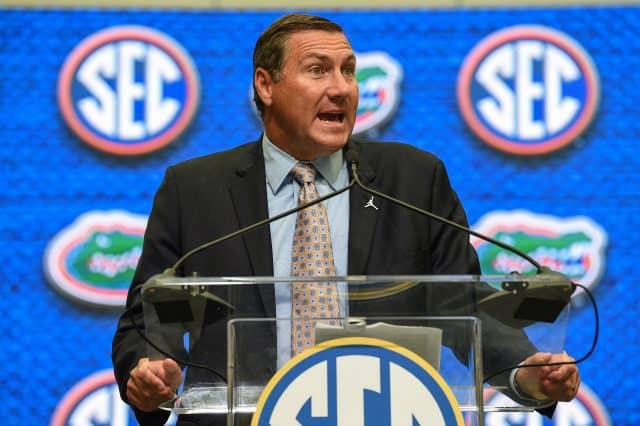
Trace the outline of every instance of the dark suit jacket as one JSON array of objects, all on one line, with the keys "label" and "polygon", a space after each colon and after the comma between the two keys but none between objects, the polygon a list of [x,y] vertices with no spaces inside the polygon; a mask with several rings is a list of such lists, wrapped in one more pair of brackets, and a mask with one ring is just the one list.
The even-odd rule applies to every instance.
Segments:
[{"label": "dark suit jacket", "polygon": [[[192,248],[268,217],[264,162],[260,142],[252,142],[231,150],[191,160],[169,168],[156,195],[146,231],[143,251],[131,288],[135,289],[152,276],[173,265],[179,257]],[[371,195],[359,189],[351,189],[350,196],[348,274],[381,275],[404,274],[480,274],[476,253],[469,243],[468,234],[380,199],[375,199],[378,210],[364,207]],[[348,145],[359,152],[359,174],[364,184],[466,226],[467,219],[455,192],[451,188],[443,163],[433,155],[409,145],[351,140]],[[270,229],[266,226],[210,248],[189,258],[179,272],[186,277],[197,272],[200,276],[273,276]],[[468,306],[476,295],[467,292],[449,291],[436,295],[405,295],[400,303],[349,303],[352,315],[374,312],[431,314],[445,306]],[[145,344],[134,329],[127,315],[122,315],[113,343],[113,362],[122,397],[126,399],[126,383],[131,370],[146,353]],[[201,339],[202,347],[209,348],[198,355],[198,348],[192,348],[190,360],[203,361],[224,373],[226,354],[225,321],[219,321],[211,311],[210,318]],[[237,308],[233,315],[275,316],[274,287],[260,286],[221,296],[232,299]],[[511,354],[501,346],[509,343],[502,341],[485,353],[485,363],[501,366],[515,365],[523,359],[523,353]],[[126,309],[142,324],[139,292],[130,291]],[[142,424],[162,424],[167,414],[135,412]],[[274,360],[257,359],[254,363],[267,378],[276,370]],[[255,348],[265,344],[274,336],[264,336],[254,342]],[[210,424],[196,418],[197,424]]]}]

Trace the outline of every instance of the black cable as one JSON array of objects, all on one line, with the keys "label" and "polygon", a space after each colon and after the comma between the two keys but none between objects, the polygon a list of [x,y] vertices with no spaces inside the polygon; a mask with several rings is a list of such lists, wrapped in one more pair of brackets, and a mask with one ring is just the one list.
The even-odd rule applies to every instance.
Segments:
[{"label": "black cable", "polygon": [[[133,309],[126,309],[126,314],[134,328],[143,340],[161,354],[181,365],[193,368],[203,369],[213,374],[227,384],[227,379],[224,375],[212,368],[206,365],[183,360],[173,355],[162,349],[155,343],[148,338],[141,327],[137,324],[134,318]],[[138,291],[142,289],[142,285],[140,285],[134,289]]]},{"label": "black cable", "polygon": [[596,300],[588,289],[588,288],[580,284],[573,283],[574,286],[582,289],[589,298],[593,307],[594,317],[594,335],[590,349],[581,357],[573,361],[568,361],[548,363],[541,363],[522,365],[516,365],[500,369],[486,376],[483,380],[484,383],[498,375],[507,371],[522,368],[528,368],[550,366],[560,365],[577,364],[583,362],[591,356],[597,345],[599,334],[599,315]]}]

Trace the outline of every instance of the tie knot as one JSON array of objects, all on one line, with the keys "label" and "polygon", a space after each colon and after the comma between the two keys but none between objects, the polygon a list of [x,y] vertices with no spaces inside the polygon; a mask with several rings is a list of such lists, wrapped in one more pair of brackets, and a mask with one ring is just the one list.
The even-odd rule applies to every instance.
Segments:
[{"label": "tie knot", "polygon": [[298,183],[302,185],[312,183],[314,182],[317,170],[311,163],[303,163],[299,162],[293,167],[292,172],[294,178]]}]

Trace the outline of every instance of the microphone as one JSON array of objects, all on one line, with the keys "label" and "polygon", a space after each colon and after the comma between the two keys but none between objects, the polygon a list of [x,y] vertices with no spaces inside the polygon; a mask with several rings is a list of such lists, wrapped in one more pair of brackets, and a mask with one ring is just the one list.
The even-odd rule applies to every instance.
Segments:
[{"label": "microphone", "polygon": [[[350,171],[351,180],[347,186],[310,202],[245,227],[198,246],[186,253],[175,262],[173,266],[150,278],[139,288],[143,289],[143,300],[154,305],[160,323],[189,322],[195,320],[194,305],[201,296],[233,310],[233,306],[223,299],[207,291],[206,287],[184,286],[180,288],[169,288],[162,284],[176,276],[178,268],[190,257],[208,248],[285,217],[306,208],[334,197],[356,186],[367,192],[376,195],[393,203],[453,227],[510,251],[522,257],[534,265],[538,272],[536,281],[529,283],[521,279],[518,273],[512,273],[513,281],[502,282],[502,291],[495,292],[479,301],[478,307],[505,324],[519,328],[538,321],[553,322],[569,301],[575,286],[566,276],[542,266],[531,257],[512,246],[477,232],[469,228],[368,187],[361,182],[357,170],[359,162],[359,153],[349,146],[345,152],[345,160]],[[205,366],[188,362],[184,360],[175,360],[184,365],[208,370],[226,382],[224,375]],[[144,340],[155,347],[135,322],[131,317],[133,325]],[[171,354],[156,347],[158,351],[171,358]]]},{"label": "microphone", "polygon": [[359,153],[351,147],[345,152],[345,157],[352,179],[356,186],[365,191],[403,207],[450,226],[498,246],[523,258],[532,264],[538,270],[534,280],[527,282],[517,271],[510,274],[514,281],[503,281],[502,286],[502,291],[498,291],[478,301],[478,308],[500,321],[512,327],[522,328],[537,322],[554,322],[568,303],[576,287],[566,276],[538,263],[535,259],[513,246],[478,232],[470,228],[403,201],[364,185],[358,176]]},{"label": "microphone", "polygon": [[[511,273],[513,280],[502,282],[502,290],[485,297],[478,302],[478,307],[500,321],[513,327],[521,328],[538,321],[553,322],[568,303],[572,294],[576,287],[566,276],[541,265],[533,258],[515,247],[480,233],[472,229],[403,201],[364,185],[358,175],[359,153],[352,147],[348,147],[344,155],[351,177],[349,184],[345,187],[307,203],[242,228],[196,247],[179,258],[172,267],[152,277],[143,285],[148,302],[155,303],[175,299],[175,291],[162,287],[162,281],[175,277],[178,269],[188,258],[208,248],[275,221],[336,196],[356,186],[363,190],[379,197],[496,245],[525,259],[537,269],[536,279],[529,282],[524,280],[518,272]],[[222,304],[233,311],[232,305],[202,288],[185,287],[181,290],[188,299],[198,295]]]}]

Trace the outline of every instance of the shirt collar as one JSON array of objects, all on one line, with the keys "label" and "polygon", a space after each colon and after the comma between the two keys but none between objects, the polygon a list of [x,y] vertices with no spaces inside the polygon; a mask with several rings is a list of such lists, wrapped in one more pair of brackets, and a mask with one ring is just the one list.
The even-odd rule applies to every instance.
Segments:
[{"label": "shirt collar", "polygon": [[[265,162],[265,171],[268,183],[273,194],[275,194],[279,191],[293,167],[298,161],[287,153],[276,146],[263,133],[262,146]],[[341,149],[329,155],[316,159],[311,162],[316,168],[321,176],[330,186],[332,190],[336,191],[341,169],[344,166],[343,153]]]}]

